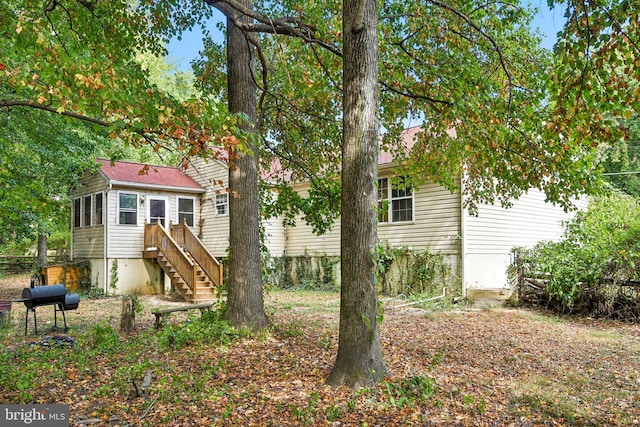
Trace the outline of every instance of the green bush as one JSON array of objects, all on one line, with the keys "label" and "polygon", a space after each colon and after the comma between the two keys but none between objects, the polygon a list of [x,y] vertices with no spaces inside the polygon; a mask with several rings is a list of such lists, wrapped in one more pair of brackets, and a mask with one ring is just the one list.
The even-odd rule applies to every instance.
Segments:
[{"label": "green bush", "polygon": [[158,344],[161,349],[178,349],[194,345],[201,345],[207,343],[215,343],[224,345],[248,335],[248,331],[243,331],[233,328],[224,318],[224,312],[221,310],[204,311],[199,318],[197,314],[191,314],[185,322],[174,324],[168,324],[158,333]]},{"label": "green bush", "polygon": [[637,200],[631,197],[617,194],[613,194],[593,199],[587,211],[579,212],[573,220],[565,224],[565,232],[561,242],[541,242],[532,249],[522,251],[521,256],[526,275],[536,277],[547,281],[547,291],[552,302],[565,312],[611,309],[617,298],[621,296],[621,286],[631,281],[640,281],[640,206]]}]

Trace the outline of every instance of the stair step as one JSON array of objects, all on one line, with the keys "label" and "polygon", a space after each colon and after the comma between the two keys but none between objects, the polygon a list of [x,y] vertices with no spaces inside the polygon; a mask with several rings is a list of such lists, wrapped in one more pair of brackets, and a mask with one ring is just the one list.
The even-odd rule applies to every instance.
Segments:
[{"label": "stair step", "polygon": [[189,288],[185,281],[179,274],[171,262],[162,252],[158,252],[156,260],[163,270],[171,280],[173,286],[183,297],[186,301],[214,301],[218,298],[214,295],[218,284],[214,282],[200,266],[191,254],[185,251],[188,259],[195,264],[195,277],[196,281],[195,290],[195,297],[193,290]]}]

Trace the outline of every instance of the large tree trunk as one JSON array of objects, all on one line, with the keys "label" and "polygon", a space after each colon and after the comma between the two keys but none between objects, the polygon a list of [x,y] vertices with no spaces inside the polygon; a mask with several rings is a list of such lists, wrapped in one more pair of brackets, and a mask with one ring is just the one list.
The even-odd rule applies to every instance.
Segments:
[{"label": "large tree trunk", "polygon": [[339,344],[337,359],[327,382],[331,385],[364,386],[378,382],[388,373],[382,356],[377,321],[378,309],[373,255],[377,239],[377,220],[375,208],[377,197],[377,151],[379,130],[377,121],[378,93],[377,2],[373,0],[343,0],[343,43],[344,121],[341,220],[341,293]]},{"label": "large tree trunk", "polygon": [[[262,282],[259,223],[258,172],[258,161],[257,150],[253,149],[251,154],[240,154],[240,158],[234,161],[234,166],[229,173],[229,186],[233,192],[229,204],[230,236],[229,281],[226,319],[235,326],[258,330],[264,329],[268,323],[264,310]],[[229,109],[231,113],[242,113],[248,117],[249,122],[242,125],[246,131],[255,131],[254,126],[256,119],[256,88],[253,73],[253,58],[251,45],[243,33],[227,19],[227,52]],[[248,8],[253,8],[253,0],[241,0],[242,5]]]},{"label": "large tree trunk", "polygon": [[47,265],[48,263],[47,253],[48,249],[48,237],[46,233],[42,233],[38,235],[37,249],[38,263],[38,267],[42,267]]}]

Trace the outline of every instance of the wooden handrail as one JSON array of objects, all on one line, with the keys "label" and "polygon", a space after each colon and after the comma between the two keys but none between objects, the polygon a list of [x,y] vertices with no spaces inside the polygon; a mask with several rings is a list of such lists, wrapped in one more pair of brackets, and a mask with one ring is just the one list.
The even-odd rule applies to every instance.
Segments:
[{"label": "wooden handrail", "polygon": [[151,224],[145,224],[144,240],[145,250],[154,248],[164,256],[184,281],[192,292],[191,298],[195,300],[197,289],[196,283],[197,277],[197,269],[195,264],[181,248],[180,246],[162,226],[159,222]]},{"label": "wooden handrail", "polygon": [[209,277],[212,282],[218,286],[221,286],[223,281],[223,267],[219,260],[213,256],[203,244],[185,223],[170,224],[171,234],[174,240],[192,255],[193,259],[199,264],[202,269]]}]

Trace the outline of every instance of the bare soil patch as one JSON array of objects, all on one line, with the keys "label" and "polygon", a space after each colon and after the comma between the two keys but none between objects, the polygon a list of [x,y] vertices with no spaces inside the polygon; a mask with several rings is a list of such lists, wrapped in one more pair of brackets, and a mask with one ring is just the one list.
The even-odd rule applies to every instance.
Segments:
[{"label": "bare soil patch", "polygon": [[[313,425],[348,426],[411,425],[520,426],[565,425],[632,425],[640,423],[640,326],[636,324],[556,317],[551,314],[522,309],[448,310],[409,308],[386,311],[381,327],[383,350],[391,375],[384,383],[365,389],[330,388],[324,385],[337,353],[339,295],[335,294],[302,292],[273,292],[266,296],[266,308],[276,328],[271,332],[221,345],[202,341],[179,349],[161,349],[158,343],[163,331],[154,331],[152,308],[184,304],[167,296],[140,296],[143,309],[136,319],[136,331],[130,336],[115,336],[121,351],[101,350],[99,336],[117,330],[122,305],[118,297],[81,301],[79,309],[66,314],[71,336],[78,342],[73,349],[43,349],[28,344],[37,338],[23,335],[24,305],[14,304],[13,327],[0,332],[2,350],[11,355],[0,359],[0,398],[1,403],[56,403],[69,405],[73,425],[81,425],[86,416],[97,425],[231,425],[282,426]],[[0,279],[0,300],[19,294],[29,278]],[[132,380],[140,381],[149,369],[153,375],[148,398],[135,396]],[[182,313],[170,317],[170,325],[189,327],[189,316]],[[47,329],[46,321],[53,318],[46,307],[38,308],[39,328]],[[49,369],[30,376],[29,371],[46,357]],[[411,385],[422,385],[428,380],[434,382],[430,395]],[[30,390],[22,390],[14,378],[22,378]]]}]

